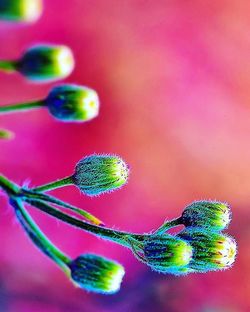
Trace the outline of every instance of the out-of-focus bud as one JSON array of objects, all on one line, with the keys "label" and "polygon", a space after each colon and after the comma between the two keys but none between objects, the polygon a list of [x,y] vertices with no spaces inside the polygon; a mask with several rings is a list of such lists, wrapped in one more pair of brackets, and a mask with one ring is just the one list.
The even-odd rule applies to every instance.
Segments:
[{"label": "out-of-focus bud", "polygon": [[97,255],[93,254],[84,254],[73,260],[69,265],[71,272],[71,277],[74,283],[78,286],[92,292],[107,294],[111,294],[115,293],[119,291],[120,287],[125,271],[123,267],[118,263]]},{"label": "out-of-focus bud", "polygon": [[43,10],[43,1],[41,0],[0,0],[0,19],[1,19],[20,22],[33,22],[37,20],[41,15]]},{"label": "out-of-focus bud", "polygon": [[181,239],[168,234],[162,235],[156,235],[150,236],[144,243],[143,250],[145,261],[153,270],[164,273],[169,273],[169,269],[175,269],[180,267],[185,266],[190,262],[192,255],[192,247],[188,243]]},{"label": "out-of-focus bud", "polygon": [[52,89],[49,94],[45,101],[45,104],[48,108],[51,114],[57,119],[68,122],[81,122],[90,120],[98,116],[99,110],[99,99],[97,93],[93,90],[89,88],[82,86],[70,84],[66,84],[57,86]]},{"label": "out-of-focus bud", "polygon": [[237,246],[235,240],[231,237],[215,232],[210,231],[200,228],[192,228],[190,227],[179,233],[177,236],[189,243],[193,249],[193,254],[192,259],[189,264],[189,268],[193,269],[198,272],[204,272],[220,270],[226,269],[230,267],[234,263],[237,251]]},{"label": "out-of-focus bud", "polygon": [[98,154],[94,154],[83,158],[83,159],[78,162],[75,168],[75,172],[72,177],[73,183],[85,194],[90,196],[94,196],[111,191],[117,189],[121,187],[127,182],[129,173],[129,169],[127,165],[120,157],[113,155]]},{"label": "out-of-focus bud", "polygon": [[182,223],[186,226],[207,228],[216,231],[220,231],[226,228],[230,222],[231,218],[231,214],[229,206],[227,204],[216,201],[196,201],[191,204],[187,206],[184,210],[182,214]]},{"label": "out-of-focus bud", "polygon": [[72,51],[66,46],[62,45],[55,45],[43,44],[41,45],[37,45],[30,48],[24,53],[20,60],[16,62],[16,67],[18,71],[28,79],[31,80],[41,82],[49,82],[57,80],[62,79],[70,75],[74,68],[74,59]]},{"label": "out-of-focus bud", "polygon": [[8,140],[13,138],[14,137],[14,133],[8,130],[4,129],[0,129],[0,139],[4,139]]}]

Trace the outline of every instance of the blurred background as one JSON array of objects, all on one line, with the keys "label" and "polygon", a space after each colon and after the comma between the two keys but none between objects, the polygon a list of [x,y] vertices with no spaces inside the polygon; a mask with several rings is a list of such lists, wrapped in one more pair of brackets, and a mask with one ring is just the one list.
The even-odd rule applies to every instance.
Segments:
[{"label": "blurred background", "polygon": [[[56,121],[43,109],[25,113],[0,116],[0,128],[8,128],[16,133],[15,141],[0,141],[0,156],[1,172],[17,183],[28,183],[32,187],[73,173],[74,164],[84,156],[93,153],[115,153],[123,157],[132,168],[128,185],[119,191],[96,198],[83,197],[75,187],[68,187],[51,193],[62,199],[92,212],[102,219],[108,226],[127,231],[144,232],[157,228],[166,218],[178,217],[186,205],[197,199],[216,199],[230,203],[233,213],[232,223],[228,231],[238,242],[238,256],[235,264],[230,270],[177,277],[155,273],[135,259],[129,251],[58,222],[32,209],[28,209],[49,237],[73,258],[84,252],[95,252],[119,261],[126,267],[126,275],[120,292],[111,296],[91,294],[75,288],[59,269],[32,245],[16,222],[12,211],[4,197],[0,197],[0,312],[64,312],[71,311],[104,312],[108,311],[203,312],[239,312],[250,311],[250,228],[248,222],[250,215],[250,64],[249,60],[250,44],[249,30],[250,24],[250,6],[248,1],[223,0],[219,1],[199,0],[86,0],[54,1],[44,0],[44,13],[38,23],[21,25],[0,21],[0,59],[18,58],[22,52],[33,43],[60,43],[68,45],[73,49],[76,60],[76,69],[66,81],[86,85],[95,89],[101,98],[101,109],[99,117],[84,124],[67,124]],[[38,85],[28,82],[18,74],[0,74],[0,105],[16,103],[45,97],[53,84]]]}]

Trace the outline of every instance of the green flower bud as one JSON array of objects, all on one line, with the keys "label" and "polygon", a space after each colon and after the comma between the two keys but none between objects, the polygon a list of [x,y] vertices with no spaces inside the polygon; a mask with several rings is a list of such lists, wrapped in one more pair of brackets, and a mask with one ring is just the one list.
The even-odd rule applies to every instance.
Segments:
[{"label": "green flower bud", "polygon": [[31,22],[35,21],[39,18],[42,13],[43,8],[43,4],[42,0],[0,0],[0,19],[8,20],[12,21]]},{"label": "green flower bud", "polygon": [[78,162],[75,168],[75,172],[72,178],[73,183],[85,194],[90,196],[94,196],[111,191],[117,189],[121,187],[127,182],[129,173],[129,169],[127,165],[120,157],[113,155],[98,154],[94,154],[83,158],[83,159]]},{"label": "green flower bud", "polygon": [[222,230],[226,228],[230,222],[231,218],[231,214],[229,206],[227,204],[215,201],[195,201],[184,209],[182,216],[182,222],[185,226],[200,227],[218,231]]},{"label": "green flower bud", "polygon": [[193,254],[192,259],[189,264],[189,268],[193,269],[198,272],[204,272],[227,269],[234,263],[237,251],[237,246],[235,240],[231,237],[215,232],[210,231],[200,228],[188,228],[178,234],[178,237],[185,240],[192,246],[193,250]]},{"label": "green flower bud", "polygon": [[175,269],[187,265],[190,261],[192,257],[192,247],[188,243],[181,239],[168,234],[162,235],[155,235],[151,236],[144,242],[143,246],[143,250],[145,261],[152,269],[164,273],[170,273],[169,269]]},{"label": "green flower bud", "polygon": [[103,257],[92,254],[84,254],[73,260],[69,265],[71,272],[71,277],[74,283],[78,286],[92,292],[107,294],[111,294],[115,293],[119,291],[122,280],[125,273],[124,267],[116,262],[110,260]]},{"label": "green flower bud", "polygon": [[34,81],[43,82],[48,82],[53,81],[64,78],[70,75],[74,68],[74,59],[73,55],[71,51],[67,46],[61,45],[37,45],[30,48],[26,51],[18,62],[16,66],[18,71],[22,74],[27,78]]},{"label": "green flower bud", "polygon": [[69,84],[65,84],[63,85],[57,86],[52,89],[49,94],[45,101],[45,104],[48,108],[51,114],[56,118],[63,121],[70,122],[79,122],[91,120],[97,116],[99,112],[99,99],[97,93],[93,90],[89,88],[81,86]]}]

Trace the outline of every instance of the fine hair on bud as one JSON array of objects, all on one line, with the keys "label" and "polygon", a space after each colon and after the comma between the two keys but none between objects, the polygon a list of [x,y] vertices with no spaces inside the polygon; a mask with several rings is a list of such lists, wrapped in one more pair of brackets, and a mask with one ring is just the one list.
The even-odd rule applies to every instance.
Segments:
[{"label": "fine hair on bud", "polygon": [[168,234],[164,234],[162,235],[153,235],[148,237],[145,241],[143,245],[142,252],[144,256],[145,262],[154,270],[164,273],[169,273],[169,269],[173,269],[182,267],[188,265],[191,259],[192,255],[192,247],[188,243],[181,239]]},{"label": "fine hair on bud", "polygon": [[43,9],[43,1],[41,0],[1,0],[0,3],[0,19],[1,19],[18,22],[34,22],[41,16]]},{"label": "fine hair on bud", "polygon": [[26,50],[20,59],[17,63],[17,70],[28,79],[39,82],[49,82],[54,81],[65,78],[71,74],[74,68],[75,63],[74,58],[72,51],[68,47],[63,45],[47,44],[38,44],[40,45],[35,45]]},{"label": "fine hair on bud", "polygon": [[78,85],[70,84],[63,84],[53,88],[50,92],[45,101],[45,104],[48,108],[52,116],[59,120],[66,122],[83,122],[88,121],[98,116],[99,112],[99,98],[97,94],[94,90],[87,87]]},{"label": "fine hair on bud", "polygon": [[185,207],[185,208],[182,214],[182,223],[186,226],[196,227],[200,227],[210,229],[216,231],[220,231],[225,229],[229,225],[231,218],[231,212],[228,204],[216,201],[196,201]]},{"label": "fine hair on bud", "polygon": [[193,269],[198,272],[206,272],[210,271],[223,270],[231,267],[235,260],[237,252],[237,246],[235,241],[232,237],[216,232],[200,228],[194,228],[190,227],[180,232],[177,236],[186,241],[192,246],[193,250],[193,255],[191,260],[189,264],[189,268]]},{"label": "fine hair on bud", "polygon": [[115,155],[101,154],[94,154],[83,158],[83,159],[78,162],[75,168],[75,172],[72,177],[73,183],[85,194],[89,196],[94,196],[109,192],[122,187],[127,182],[129,174],[129,169],[127,165],[120,157]]},{"label": "fine hair on bud", "polygon": [[125,271],[123,267],[118,263],[114,261],[108,259],[94,254],[83,254],[71,262],[69,266],[71,273],[71,277],[74,283],[78,286],[92,292],[106,294],[113,294],[119,291]]}]

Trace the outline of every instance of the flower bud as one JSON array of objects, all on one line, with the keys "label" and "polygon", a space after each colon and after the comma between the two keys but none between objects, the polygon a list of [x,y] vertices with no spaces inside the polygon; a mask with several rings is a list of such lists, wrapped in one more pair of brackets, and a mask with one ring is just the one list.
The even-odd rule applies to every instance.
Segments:
[{"label": "flower bud", "polygon": [[78,286],[92,292],[107,294],[111,294],[115,293],[119,291],[122,280],[125,273],[123,266],[115,262],[103,257],[92,254],[84,254],[73,260],[69,265],[71,272],[71,277],[73,281]]},{"label": "flower bud", "polygon": [[45,104],[48,108],[51,114],[57,119],[68,122],[79,122],[91,120],[97,116],[99,112],[99,99],[97,93],[93,90],[89,88],[81,86],[69,84],[65,84],[63,85],[57,86],[52,89],[49,94],[45,101]]},{"label": "flower bud", "polygon": [[83,159],[78,162],[75,168],[75,172],[72,178],[73,183],[85,194],[90,196],[94,196],[111,191],[117,189],[121,187],[126,183],[128,179],[129,171],[127,164],[119,157],[114,155],[94,154],[83,158]]},{"label": "flower bud", "polygon": [[230,267],[234,263],[236,255],[237,250],[237,246],[235,240],[231,237],[215,232],[210,231],[200,228],[192,228],[190,227],[179,233],[177,236],[185,240],[192,246],[193,250],[193,254],[192,259],[189,264],[189,267],[199,272],[203,272],[219,270],[226,269]]},{"label": "flower bud", "polygon": [[187,265],[190,261],[192,256],[192,247],[188,243],[181,239],[168,234],[158,235],[151,236],[146,240],[144,244],[143,251],[146,263],[154,270],[165,273],[168,273],[168,270],[172,268],[173,269]]},{"label": "flower bud", "polygon": [[61,45],[47,45],[43,44],[34,46],[28,49],[17,63],[17,70],[27,78],[27,79],[40,82],[48,82],[57,80],[62,79],[70,75],[74,68],[74,59],[73,55],[71,51],[67,46]]},{"label": "flower bud", "polygon": [[42,13],[43,8],[42,1],[43,0],[0,0],[0,19],[9,20],[11,21],[30,22],[36,21],[40,16]]},{"label": "flower bud", "polygon": [[216,231],[222,230],[226,228],[230,222],[231,218],[231,214],[229,206],[227,204],[215,201],[196,201],[191,204],[187,206],[184,210],[182,214],[182,222],[185,226],[200,227],[210,229]]}]

